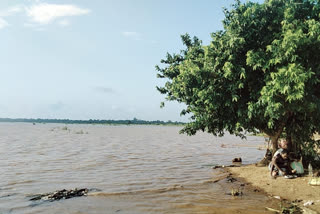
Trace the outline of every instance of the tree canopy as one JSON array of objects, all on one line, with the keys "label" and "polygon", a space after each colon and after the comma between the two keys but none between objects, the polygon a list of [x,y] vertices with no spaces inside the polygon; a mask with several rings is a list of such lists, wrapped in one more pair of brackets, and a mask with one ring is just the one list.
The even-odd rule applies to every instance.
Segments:
[{"label": "tree canopy", "polygon": [[186,103],[186,108],[180,113],[184,115],[190,113],[190,122],[183,128],[182,132],[192,135],[199,130],[222,136],[225,131],[242,136],[243,131],[254,132],[258,130],[267,134],[272,138],[273,148],[277,148],[277,138],[283,133],[298,146],[306,146],[301,142],[315,142],[312,138],[313,134],[320,131],[320,8],[320,2],[316,0],[267,0],[263,3],[246,2],[242,3],[238,0],[230,8],[224,10],[223,30],[212,33],[212,41],[207,45],[203,45],[201,41],[196,37],[191,38],[188,34],[181,36],[185,49],[176,54],[167,54],[166,59],[160,60],[164,67],[156,66],[158,77],[167,79],[165,85],[157,88],[161,93],[166,95],[166,100]]}]

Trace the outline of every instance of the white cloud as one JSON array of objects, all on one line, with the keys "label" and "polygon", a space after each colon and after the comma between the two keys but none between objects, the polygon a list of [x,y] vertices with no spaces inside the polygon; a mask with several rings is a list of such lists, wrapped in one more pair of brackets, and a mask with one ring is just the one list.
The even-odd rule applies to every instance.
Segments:
[{"label": "white cloud", "polygon": [[131,38],[136,40],[140,40],[141,38],[141,34],[137,32],[131,31],[126,31],[121,33],[126,37]]},{"label": "white cloud", "polygon": [[63,27],[69,26],[71,24],[70,21],[64,19],[64,20],[59,21],[58,24]]},{"label": "white cloud", "polygon": [[74,5],[60,4],[55,4],[41,3],[32,6],[26,9],[27,16],[30,17],[33,22],[41,24],[48,24],[54,21],[59,18],[70,16],[76,16],[88,14],[91,10],[80,8]]},{"label": "white cloud", "polygon": [[8,26],[9,26],[8,22],[1,18],[0,19],[0,29],[2,29]]},{"label": "white cloud", "polygon": [[2,17],[8,17],[13,15],[22,11],[24,9],[20,6],[14,6],[16,7],[12,7],[5,10],[0,11],[0,29],[2,29],[9,26],[9,23]]},{"label": "white cloud", "polygon": [[1,17],[5,17],[15,15],[15,14],[23,11],[23,7],[19,5],[13,7],[11,7],[5,10],[0,11],[0,15]]},{"label": "white cloud", "polygon": [[30,21],[23,24],[25,27],[29,27],[33,28],[38,29],[39,26],[43,26],[44,24],[48,24],[58,20],[57,24],[63,27],[68,26],[72,23],[68,20],[63,17],[78,16],[88,14],[91,10],[81,8],[77,6],[69,4],[54,4],[42,3],[38,0],[27,0],[32,6],[27,6],[22,4],[13,6],[3,10],[0,10],[0,30],[11,25],[7,21],[10,17],[19,15],[20,14],[29,17]]}]

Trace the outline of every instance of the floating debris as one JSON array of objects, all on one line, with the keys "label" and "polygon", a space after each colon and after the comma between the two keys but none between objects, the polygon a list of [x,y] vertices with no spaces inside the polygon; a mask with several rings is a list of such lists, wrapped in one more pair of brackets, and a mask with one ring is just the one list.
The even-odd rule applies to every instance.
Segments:
[{"label": "floating debris", "polygon": [[49,193],[34,195],[30,197],[33,197],[29,200],[31,201],[35,201],[39,200],[50,201],[50,202],[63,199],[67,199],[75,197],[86,196],[89,191],[90,190],[86,188],[80,189],[75,189],[67,190],[65,189]]}]

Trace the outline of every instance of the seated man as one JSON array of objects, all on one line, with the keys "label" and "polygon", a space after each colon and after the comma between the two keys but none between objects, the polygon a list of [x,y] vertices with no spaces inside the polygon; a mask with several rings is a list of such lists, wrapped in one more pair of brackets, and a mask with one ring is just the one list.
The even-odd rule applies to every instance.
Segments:
[{"label": "seated man", "polygon": [[285,150],[283,149],[288,149],[288,143],[285,139],[281,139],[279,145],[280,148],[275,152],[273,157],[276,157],[279,153],[280,155],[281,151]]},{"label": "seated man", "polygon": [[284,176],[291,175],[297,172],[290,167],[289,157],[288,159],[288,151],[285,149],[283,149],[280,153],[273,157],[272,161],[270,165],[271,175],[274,178],[276,178],[276,176]]}]

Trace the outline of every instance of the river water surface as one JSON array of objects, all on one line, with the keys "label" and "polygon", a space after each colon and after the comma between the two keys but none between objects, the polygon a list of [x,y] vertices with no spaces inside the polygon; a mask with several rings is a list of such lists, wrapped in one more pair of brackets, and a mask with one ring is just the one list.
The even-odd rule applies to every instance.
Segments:
[{"label": "river water surface", "polygon": [[[224,180],[213,182],[226,173],[218,169],[211,169],[212,165],[230,164],[233,157],[242,157],[244,164],[253,163],[262,158],[265,151],[256,149],[264,143],[264,138],[249,136],[245,140],[229,135],[220,138],[204,133],[199,133],[193,137],[177,134],[182,127],[156,126],[121,126],[87,125],[39,124],[34,125],[29,123],[0,123],[0,213],[44,213],[48,214],[63,213],[83,214],[88,213],[224,213],[266,213],[265,206],[274,203],[267,197],[260,193],[246,193],[241,197],[234,197],[227,194],[235,184],[228,183]],[[88,196],[53,202],[29,202],[29,195],[50,192],[57,190],[70,188],[96,188],[102,190]]]}]

